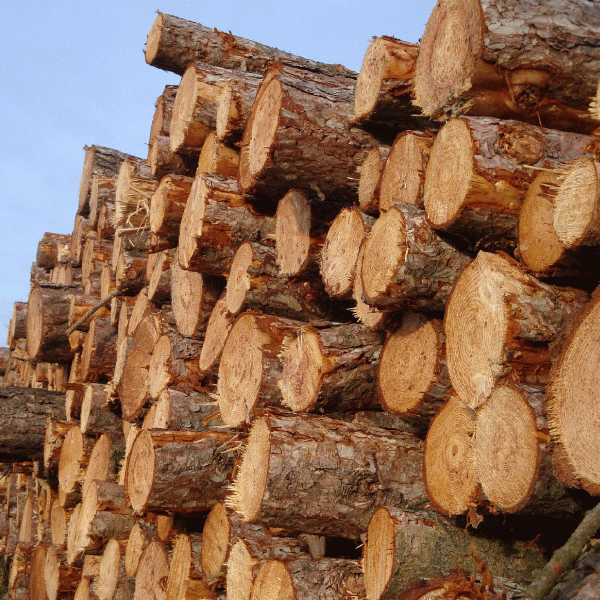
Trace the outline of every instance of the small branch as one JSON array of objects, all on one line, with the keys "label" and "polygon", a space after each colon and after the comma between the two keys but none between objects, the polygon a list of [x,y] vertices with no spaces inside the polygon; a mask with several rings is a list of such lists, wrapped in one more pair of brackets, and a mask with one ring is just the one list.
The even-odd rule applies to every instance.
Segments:
[{"label": "small branch", "polygon": [[124,291],[119,289],[115,289],[106,297],[98,303],[91,308],[87,313],[66,330],[66,335],[69,336],[78,327],[88,319],[98,310],[106,304],[116,296],[122,293]]},{"label": "small branch", "polygon": [[555,551],[549,562],[540,570],[525,592],[525,600],[541,600],[550,590],[561,576],[577,558],[585,546],[600,527],[600,502],[596,507],[588,511],[580,524],[562,547]]}]

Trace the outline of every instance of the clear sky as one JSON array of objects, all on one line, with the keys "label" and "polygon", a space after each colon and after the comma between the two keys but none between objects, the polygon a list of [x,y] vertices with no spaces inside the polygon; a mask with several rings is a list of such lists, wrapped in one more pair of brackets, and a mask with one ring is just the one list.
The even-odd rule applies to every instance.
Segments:
[{"label": "clear sky", "polygon": [[166,0],[155,6],[143,0],[89,2],[68,0],[54,2],[33,0],[24,3],[12,1],[2,4],[3,34],[0,43],[0,131],[0,346],[4,346],[15,301],[28,301],[30,268],[44,232],[70,234],[74,225],[85,146],[96,144],[145,158],[154,104],[166,85],[179,83],[179,76],[153,68],[145,63],[143,49],[157,10],[225,31],[319,61],[341,64],[358,72],[372,36],[389,35],[411,43],[420,40],[435,0],[408,2],[337,0],[306,0],[302,2],[283,0]]}]

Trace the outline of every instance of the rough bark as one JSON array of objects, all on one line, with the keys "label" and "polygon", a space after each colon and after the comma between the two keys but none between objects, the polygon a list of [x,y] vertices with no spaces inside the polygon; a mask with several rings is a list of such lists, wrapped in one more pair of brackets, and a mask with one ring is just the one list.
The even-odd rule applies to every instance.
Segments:
[{"label": "rough bark", "polygon": [[99,382],[104,383],[111,379],[114,374],[114,367],[116,359],[117,349],[116,345],[117,337],[117,329],[112,326],[110,318],[104,318],[96,316],[91,319],[89,329],[85,336],[85,340],[83,344],[81,368],[81,380],[88,382]]},{"label": "rough bark", "polygon": [[549,344],[559,336],[569,315],[580,308],[589,296],[585,292],[572,288],[561,288],[545,284],[524,272],[522,268],[513,261],[498,254],[480,252],[459,276],[448,302],[444,322],[446,341],[447,364],[452,384],[460,399],[474,407],[481,405],[490,395],[496,383],[506,379],[531,384],[545,384],[550,368]]},{"label": "rough bark", "polygon": [[229,450],[229,444],[235,436],[231,433],[210,431],[204,432],[175,432],[142,430],[137,436],[128,457],[125,485],[126,494],[135,513],[143,514],[149,510],[160,511],[169,511],[181,514],[199,513],[207,511],[220,500],[231,483],[235,457]]},{"label": "rough bark", "polygon": [[470,261],[470,257],[440,237],[429,225],[422,210],[412,205],[393,206],[378,218],[364,243],[364,253],[362,259],[362,290],[365,302],[386,310],[443,311],[450,293],[461,271]]},{"label": "rough bark", "polygon": [[353,72],[340,65],[331,65],[304,58],[227,33],[218,31],[193,22],[159,12],[148,36],[145,53],[146,62],[155,67],[182,75],[189,62],[199,61],[229,69],[262,73],[273,63],[282,60],[303,69],[347,76],[355,76]]},{"label": "rough bark", "polygon": [[597,150],[592,138],[584,135],[557,131],[519,122],[491,118],[460,117],[451,120],[441,128],[432,146],[425,176],[424,202],[427,218],[434,227],[474,240],[477,248],[514,248],[517,218],[528,187],[541,169],[553,169],[568,161],[584,156],[596,156]]},{"label": "rough bark", "polygon": [[362,561],[368,598],[376,600],[391,600],[413,583],[422,578],[430,578],[442,571],[449,571],[458,565],[469,572],[476,570],[478,556],[496,576],[524,582],[531,581],[532,575],[544,565],[544,557],[539,547],[525,548],[525,544],[516,540],[501,541],[488,538],[477,537],[451,524],[448,520],[432,511],[410,511],[382,506],[377,509],[369,523]]},{"label": "rough bark", "polygon": [[322,416],[270,414],[255,419],[231,494],[226,501],[245,521],[309,533],[357,539],[366,529],[370,518],[378,506],[384,502],[392,506],[403,507],[427,502],[422,475],[422,442],[408,433],[386,430],[371,426],[349,424]]},{"label": "rough bark", "polygon": [[46,232],[38,244],[36,255],[36,263],[44,269],[49,270],[58,262],[68,256],[68,251],[70,244],[70,234],[59,234]]},{"label": "rough bark", "polygon": [[495,0],[475,0],[465,3],[454,1],[437,4],[430,17],[421,40],[415,79],[415,101],[425,115],[437,118],[462,113],[519,120],[563,130],[590,133],[597,128],[597,122],[589,111],[590,99],[595,97],[600,76],[599,55],[595,42],[599,33],[600,13],[597,7],[573,1],[560,4],[547,4],[541,9],[534,1],[501,3]]},{"label": "rough bark", "polygon": [[173,260],[176,256],[176,249],[168,249],[157,253],[149,255],[147,266],[148,278],[148,299],[156,306],[161,307],[167,304],[171,303],[171,279],[173,268]]},{"label": "rough bark", "polygon": [[58,469],[58,481],[61,505],[65,507],[71,507],[82,498],[82,485],[85,477],[85,473],[95,441],[91,438],[82,434],[79,425],[73,425],[66,434],[62,443]]},{"label": "rough bark", "polygon": [[243,137],[240,157],[239,178],[241,191],[278,201],[290,188],[298,188],[311,197],[323,201],[350,204],[358,199],[358,169],[364,161],[366,154],[377,142],[372,136],[352,125],[354,80],[328,76],[321,76],[303,71],[279,66],[272,67],[265,76],[257,94]]},{"label": "rough bark", "polygon": [[0,454],[15,461],[22,460],[39,460],[43,458],[47,418],[65,420],[65,397],[63,393],[49,391],[38,389],[11,387],[0,387],[0,407],[3,422],[5,426],[0,437]]},{"label": "rough bark", "polygon": [[301,327],[282,349],[283,369],[279,385],[285,406],[296,412],[338,412],[373,409],[380,407],[377,395],[377,370],[384,338],[382,333],[373,331],[361,324],[346,323],[325,328]]},{"label": "rough bark", "polygon": [[89,206],[90,206],[89,219],[99,236],[104,239],[111,239],[114,234],[114,229],[108,221],[110,220],[109,215],[114,213],[116,177],[104,177],[93,174],[91,184]]},{"label": "rough bark", "polygon": [[7,345],[12,350],[16,350],[19,339],[26,339],[26,333],[27,311],[28,306],[26,302],[13,302],[13,313],[9,324],[7,338]]},{"label": "rough bark", "polygon": [[80,427],[83,434],[101,435],[106,432],[113,434],[121,430],[122,421],[116,413],[109,409],[111,402],[111,398],[110,394],[113,389],[104,384],[94,383],[86,385],[82,403],[80,418]]}]

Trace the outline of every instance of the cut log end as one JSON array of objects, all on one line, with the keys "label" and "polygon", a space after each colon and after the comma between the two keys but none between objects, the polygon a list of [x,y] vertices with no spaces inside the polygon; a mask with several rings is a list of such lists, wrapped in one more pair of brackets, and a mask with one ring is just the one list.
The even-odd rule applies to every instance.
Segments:
[{"label": "cut log end", "polygon": [[148,392],[153,399],[157,399],[170,382],[171,378],[170,368],[172,349],[171,338],[167,335],[162,335],[157,341],[152,353],[150,360],[148,372],[148,377],[149,383],[148,388]]},{"label": "cut log end", "polygon": [[163,27],[163,15],[159,12],[151,28],[146,42],[146,46],[144,50],[146,64],[152,65],[160,49]]},{"label": "cut log end", "polygon": [[262,418],[254,422],[249,435],[242,462],[232,487],[232,493],[226,498],[226,505],[240,515],[245,522],[253,522],[260,510],[266,487],[269,470],[270,442],[270,430],[266,420]]},{"label": "cut log end", "polygon": [[146,430],[142,430],[137,436],[132,446],[128,456],[125,478],[125,486],[127,495],[134,511],[141,515],[145,510],[154,479],[155,461],[155,454],[151,434]]},{"label": "cut log end", "polygon": [[281,274],[288,277],[298,274],[307,259],[310,245],[311,208],[309,200],[300,190],[292,189],[278,203],[276,215],[276,232],[277,262]]},{"label": "cut log end", "polygon": [[95,578],[95,587],[99,600],[108,600],[114,598],[119,580],[121,556],[121,547],[119,543],[116,539],[110,539],[107,543],[104,550],[100,564],[98,574]]},{"label": "cut log end", "polygon": [[225,306],[230,314],[237,314],[242,307],[247,293],[250,288],[250,280],[249,269],[254,259],[254,254],[251,241],[244,241],[237,250],[234,256],[226,286],[225,301]]},{"label": "cut log end", "polygon": [[392,576],[396,551],[394,526],[389,513],[385,507],[380,507],[375,511],[369,523],[367,534],[368,541],[364,548],[362,564],[364,573],[364,581],[367,598],[377,600],[381,597],[388,586]]},{"label": "cut log end", "polygon": [[226,340],[234,322],[233,314],[228,310],[226,302],[226,295],[216,303],[207,324],[204,340],[198,362],[200,371],[206,372],[215,366],[220,357],[226,342]]},{"label": "cut log end", "polygon": [[203,529],[202,536],[201,565],[204,576],[209,584],[217,580],[221,573],[231,549],[229,545],[231,525],[227,514],[227,510],[224,502],[219,502],[211,510],[205,522]]},{"label": "cut log end", "polygon": [[283,398],[283,403],[295,412],[304,412],[308,410],[315,404],[319,391],[323,375],[327,368],[327,362],[322,353],[318,335],[314,332],[309,330],[301,330],[298,334],[285,348],[282,354],[284,363],[282,375],[279,385]]},{"label": "cut log end", "polygon": [[296,600],[297,598],[290,572],[286,565],[282,561],[276,560],[269,560],[260,567],[252,586],[252,590],[250,596],[250,600]]},{"label": "cut log end", "polygon": [[456,398],[451,397],[432,421],[425,441],[424,454],[424,476],[427,494],[437,510],[447,515],[456,515],[465,513],[479,492],[479,484],[475,469],[474,456],[475,411]]},{"label": "cut log end", "polygon": [[509,386],[498,386],[489,399],[477,412],[475,439],[475,457],[476,471],[484,493],[495,506],[506,512],[515,512],[525,504],[531,495],[538,471],[539,449],[535,416],[527,401],[517,389]]},{"label": "cut log end", "polygon": [[[592,227],[597,230],[599,225],[595,222],[598,210],[597,208],[600,188],[597,164],[590,159],[583,158],[576,161],[566,169],[554,201],[553,226],[560,241],[568,248],[574,247],[584,242]],[[597,232],[595,238],[597,244]]]},{"label": "cut log end", "polygon": [[142,555],[136,576],[134,600],[159,600],[164,597],[164,582],[168,580],[169,568],[168,557],[165,548],[159,542],[153,541],[146,547]]},{"label": "cut log end", "polygon": [[437,4],[432,11],[421,40],[416,66],[416,73],[414,86],[415,102],[421,109],[424,114],[436,119],[444,116],[444,109],[462,92],[470,88],[472,77],[483,48],[483,33],[484,29],[482,10],[478,0],[471,0],[464,2],[455,0]]}]

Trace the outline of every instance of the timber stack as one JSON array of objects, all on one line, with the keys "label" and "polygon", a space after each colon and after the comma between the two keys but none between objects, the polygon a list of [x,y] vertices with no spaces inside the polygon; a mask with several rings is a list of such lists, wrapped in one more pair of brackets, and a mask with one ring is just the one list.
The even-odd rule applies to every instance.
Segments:
[{"label": "timber stack", "polygon": [[96,145],[86,148],[73,233],[43,235],[32,267],[29,301],[15,303],[6,349],[0,355],[3,475],[2,554],[10,560],[10,598],[299,600],[396,599],[463,597],[488,599],[519,596],[564,539],[555,532],[572,530],[600,493],[597,404],[600,316],[598,248],[600,241],[600,65],[600,4],[586,1],[438,0],[419,45],[384,36],[372,39],[359,73],[297,56],[160,12],[146,39],[146,63],[181,75],[180,86],[167,86],[158,97],[145,159]]}]

